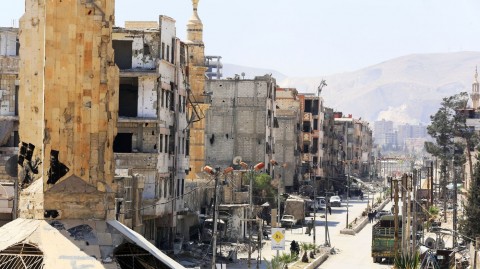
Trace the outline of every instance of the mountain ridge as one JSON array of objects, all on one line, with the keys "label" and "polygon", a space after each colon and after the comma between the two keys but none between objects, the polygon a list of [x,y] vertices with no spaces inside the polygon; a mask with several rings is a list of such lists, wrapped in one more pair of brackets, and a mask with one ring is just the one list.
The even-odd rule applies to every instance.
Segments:
[{"label": "mountain ridge", "polygon": [[413,54],[402,56],[381,62],[358,70],[317,77],[289,77],[273,70],[257,68],[256,71],[266,71],[256,75],[264,75],[265,73],[280,74],[280,77],[276,77],[278,85],[282,87],[295,87],[301,92],[315,92],[322,78],[326,80],[328,86],[324,87],[322,93],[326,106],[353,116],[357,118],[361,117],[371,122],[383,119],[403,123],[416,124],[420,123],[429,124],[430,116],[437,111],[443,98],[464,91],[470,92],[474,77],[476,65],[480,64],[480,52],[470,51],[462,52],[421,54]]}]

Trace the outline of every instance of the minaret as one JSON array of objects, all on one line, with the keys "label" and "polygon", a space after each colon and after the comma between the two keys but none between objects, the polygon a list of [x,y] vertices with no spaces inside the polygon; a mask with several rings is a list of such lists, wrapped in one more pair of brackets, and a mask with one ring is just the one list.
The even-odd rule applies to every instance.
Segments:
[{"label": "minaret", "polygon": [[474,81],[472,85],[472,91],[471,96],[473,105],[473,109],[478,109],[479,105],[479,101],[480,97],[479,88],[478,76],[477,67],[476,67],[474,79]]},{"label": "minaret", "polygon": [[196,102],[202,103],[204,99],[205,72],[207,71],[207,67],[205,65],[205,58],[203,36],[203,25],[199,17],[197,12],[199,0],[192,0],[193,6],[193,13],[187,24],[187,39],[189,58],[189,75],[190,87],[193,93]]},{"label": "minaret", "polygon": [[190,130],[189,142],[190,152],[190,172],[186,178],[191,180],[196,178],[196,174],[200,172],[205,165],[205,121],[204,117],[211,104],[206,103],[204,91],[205,91],[205,76],[207,69],[205,65],[205,59],[203,37],[203,25],[199,17],[197,12],[199,0],[192,0],[193,6],[193,13],[187,24],[187,36],[188,52],[189,82],[192,95],[189,98],[192,103],[190,106],[190,112],[194,117],[194,121],[191,125]]}]

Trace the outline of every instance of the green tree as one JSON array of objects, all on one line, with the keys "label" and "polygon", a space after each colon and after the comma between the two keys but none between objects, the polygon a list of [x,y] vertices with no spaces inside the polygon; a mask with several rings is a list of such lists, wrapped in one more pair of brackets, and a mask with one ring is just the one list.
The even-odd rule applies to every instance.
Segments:
[{"label": "green tree", "polygon": [[477,155],[477,162],[474,167],[473,175],[471,181],[471,185],[468,191],[466,203],[464,205],[464,218],[459,221],[460,227],[460,232],[468,237],[467,240],[468,241],[472,240],[470,238],[475,238],[480,235],[480,222],[478,221],[480,218],[480,155]]},{"label": "green tree", "polygon": [[257,174],[253,172],[249,172],[244,174],[244,184],[249,184],[250,176],[253,176],[253,190],[252,188],[253,198],[252,196],[253,203],[258,205],[267,202],[271,205],[276,205],[277,193],[277,188],[272,187],[272,180],[271,176],[265,173]]},{"label": "green tree", "polygon": [[[454,167],[462,166],[465,161],[465,157],[463,153],[467,145],[471,145],[469,142],[472,138],[470,129],[466,127],[466,114],[464,110],[468,101],[468,94],[463,92],[452,96],[444,98],[439,109],[435,114],[431,116],[431,123],[427,128],[427,132],[434,140],[434,142],[426,142],[425,147],[426,151],[440,160],[440,171],[442,190],[442,196],[445,198],[446,192],[448,167],[453,158]],[[446,213],[446,198],[444,200],[444,210]],[[455,138],[465,138],[463,139],[453,139]],[[444,216],[446,221],[446,214]]]}]

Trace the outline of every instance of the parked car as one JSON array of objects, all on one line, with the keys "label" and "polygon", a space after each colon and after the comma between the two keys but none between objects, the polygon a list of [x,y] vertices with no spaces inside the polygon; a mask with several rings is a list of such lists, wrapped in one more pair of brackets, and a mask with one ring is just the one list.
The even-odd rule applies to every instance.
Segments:
[{"label": "parked car", "polygon": [[293,227],[296,223],[297,222],[294,216],[292,215],[283,215],[283,216],[280,221],[281,227]]},{"label": "parked car", "polygon": [[341,205],[342,199],[338,196],[331,196],[330,199],[330,206],[333,207],[341,207]]},{"label": "parked car", "polygon": [[387,210],[382,210],[378,211],[375,217],[376,219],[380,219],[382,216],[387,215],[391,215],[391,212]]},{"label": "parked car", "polygon": [[311,209],[313,210],[315,205],[317,210],[321,209],[325,209],[327,204],[326,199],[325,197],[319,196],[320,197],[316,197],[314,203],[312,203]]}]

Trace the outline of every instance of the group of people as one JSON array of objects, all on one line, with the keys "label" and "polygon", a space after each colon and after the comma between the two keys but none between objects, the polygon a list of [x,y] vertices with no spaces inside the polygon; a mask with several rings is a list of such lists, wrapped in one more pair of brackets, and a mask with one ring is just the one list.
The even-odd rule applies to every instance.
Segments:
[{"label": "group of people", "polygon": [[377,213],[377,210],[373,211],[370,211],[368,214],[368,218],[370,223],[373,223]]}]

